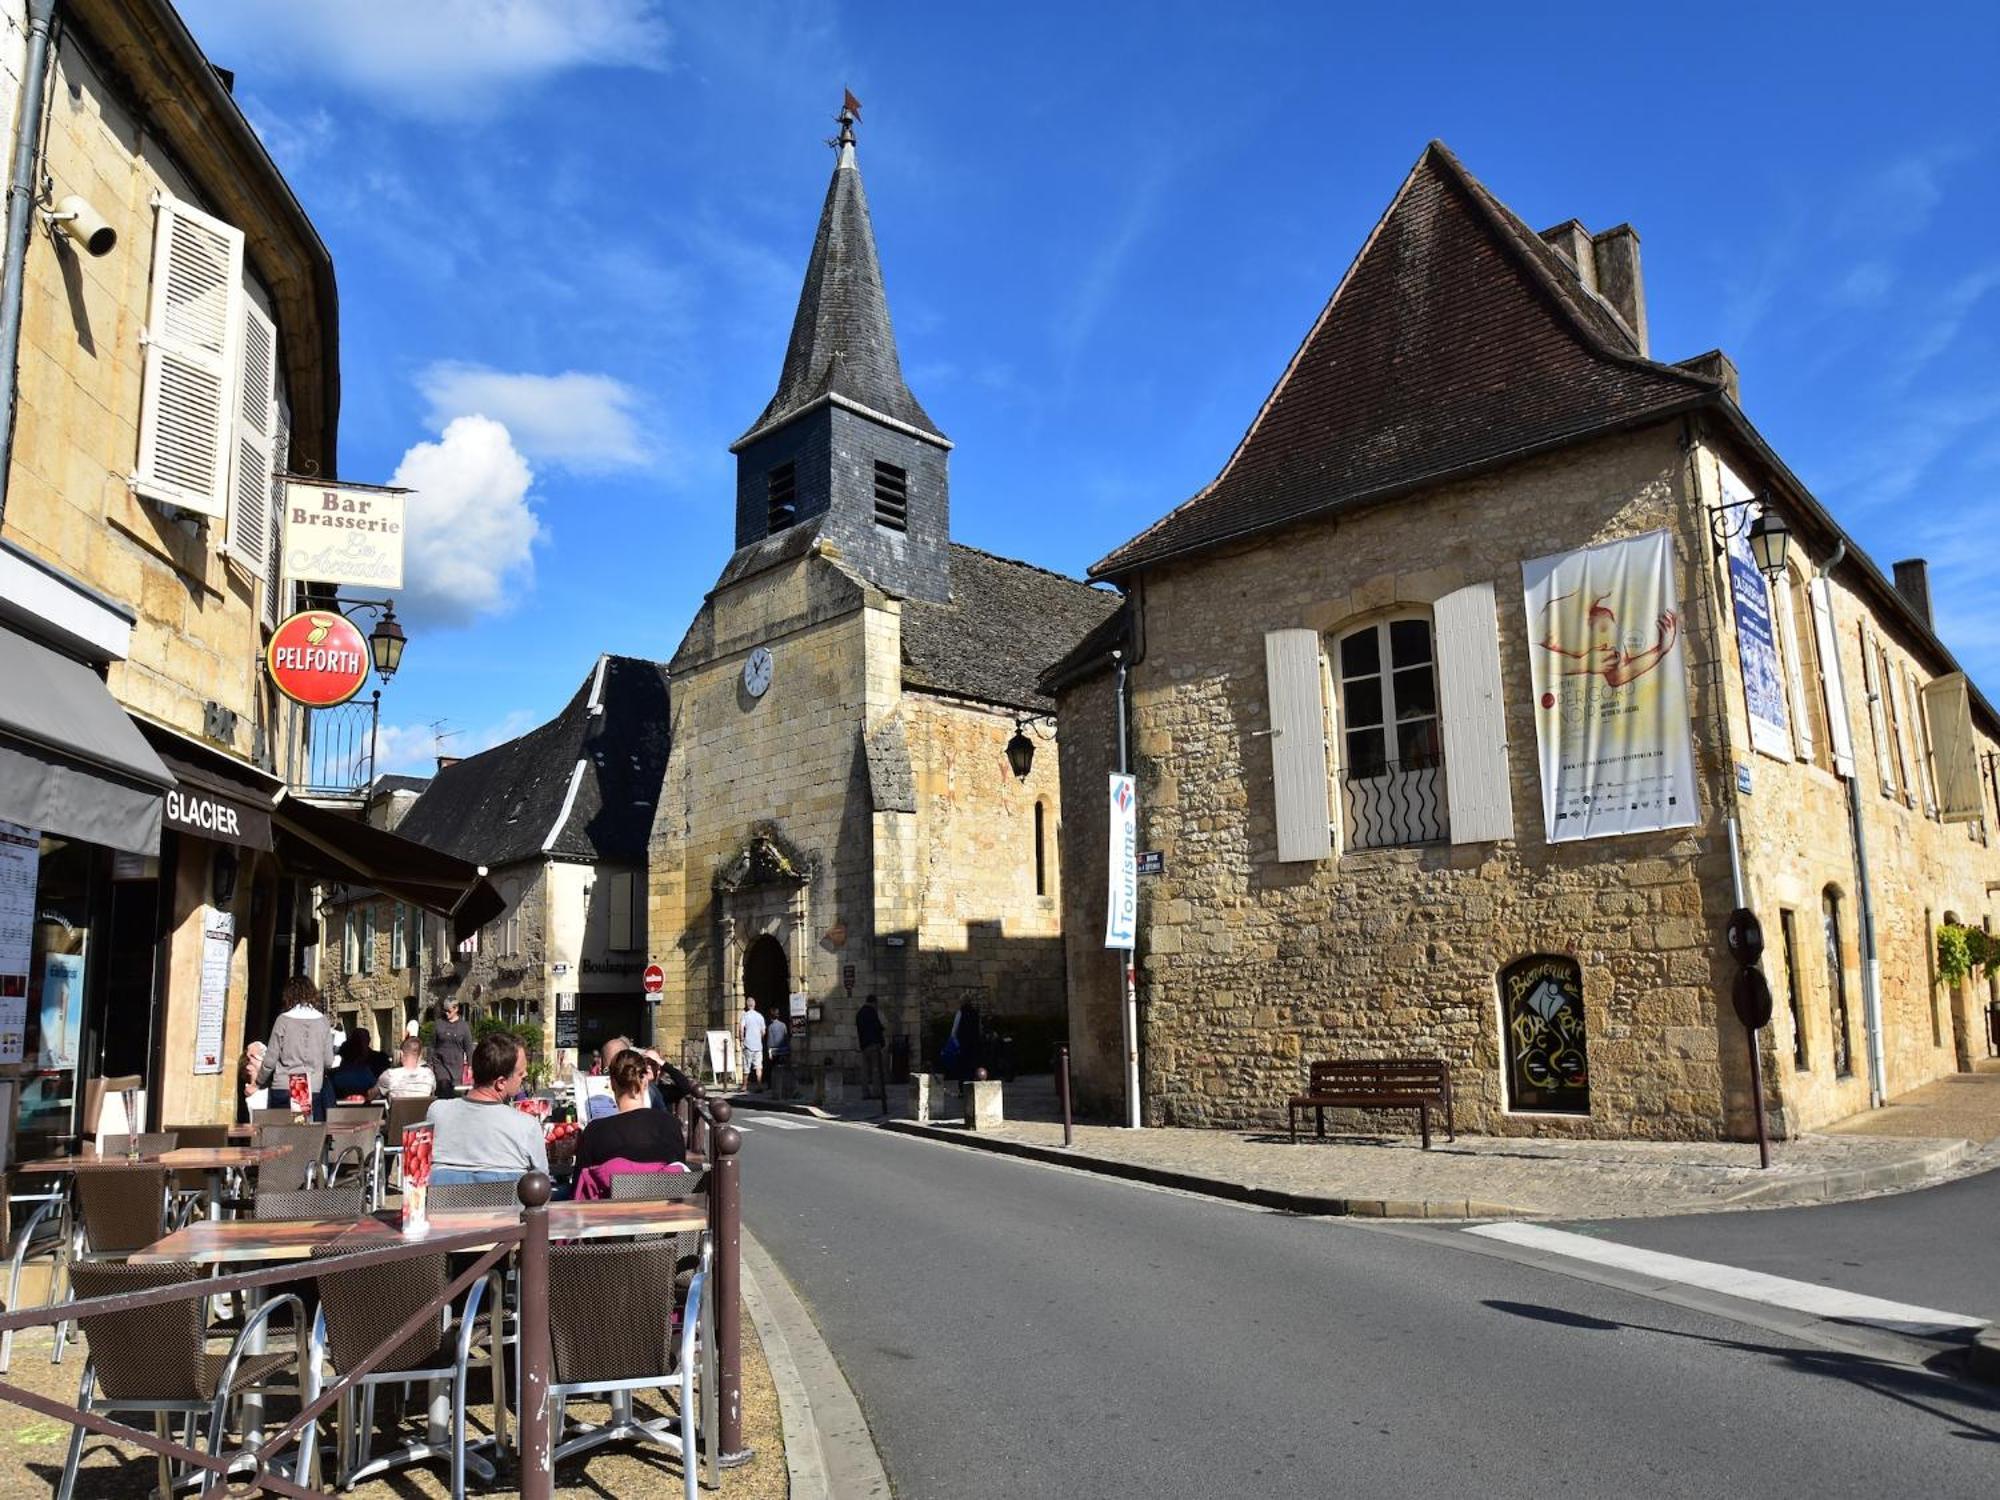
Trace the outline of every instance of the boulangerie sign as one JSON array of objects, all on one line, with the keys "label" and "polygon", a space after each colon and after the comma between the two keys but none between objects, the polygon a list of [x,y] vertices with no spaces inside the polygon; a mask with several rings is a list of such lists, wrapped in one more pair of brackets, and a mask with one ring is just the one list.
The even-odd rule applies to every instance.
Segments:
[{"label": "boulangerie sign", "polygon": [[1677,602],[1670,534],[1660,531],[1523,563],[1524,589],[1547,839],[1556,842],[1690,826],[1698,817],[1681,614]]},{"label": "boulangerie sign", "polygon": [[404,577],[404,494],[402,490],[292,478],[285,480],[284,573],[293,579],[370,588],[401,589]]}]

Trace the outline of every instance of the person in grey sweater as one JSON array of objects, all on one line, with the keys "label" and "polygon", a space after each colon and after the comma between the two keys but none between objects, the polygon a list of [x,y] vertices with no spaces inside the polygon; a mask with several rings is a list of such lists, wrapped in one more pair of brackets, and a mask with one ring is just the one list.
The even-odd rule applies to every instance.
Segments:
[{"label": "person in grey sweater", "polygon": [[471,1056],[472,1086],[463,1096],[433,1103],[426,1116],[434,1131],[432,1186],[472,1183],[515,1182],[528,1171],[548,1172],[548,1162],[542,1125],[535,1118],[512,1108],[510,1102],[526,1080],[527,1060],[525,1049],[511,1036],[492,1033],[477,1043]]},{"label": "person in grey sweater", "polygon": [[277,1018],[257,1072],[257,1084],[270,1086],[270,1108],[290,1108],[289,1083],[292,1073],[303,1072],[309,1077],[315,1121],[325,1119],[323,1088],[326,1077],[336,1063],[336,1053],[322,999],[313,980],[300,974],[287,981],[283,991],[284,1011]]}]

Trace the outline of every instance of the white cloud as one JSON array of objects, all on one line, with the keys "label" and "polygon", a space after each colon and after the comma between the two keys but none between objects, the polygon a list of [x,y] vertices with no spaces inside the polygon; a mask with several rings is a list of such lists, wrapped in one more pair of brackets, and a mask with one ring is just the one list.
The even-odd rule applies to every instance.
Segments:
[{"label": "white cloud", "polygon": [[605,374],[571,371],[551,376],[504,372],[473,364],[445,361],[425,368],[417,381],[429,405],[431,422],[441,427],[459,416],[478,415],[502,423],[527,455],[585,473],[645,464],[651,457],[637,420],[638,393],[622,382]]},{"label": "white cloud", "polygon": [[236,50],[267,55],[296,75],[324,78],[369,94],[397,112],[435,118],[465,117],[491,112],[509,92],[562,72],[585,67],[663,67],[671,35],[654,0],[341,0],[183,0],[182,8],[209,55],[228,67]]},{"label": "white cloud", "polygon": [[407,501],[405,614],[446,624],[461,624],[504,607],[533,581],[532,548],[542,529],[529,503],[534,474],[502,423],[475,414],[451,419],[437,442],[420,442],[407,451],[390,482],[413,490]]},{"label": "white cloud", "polygon": [[246,95],[242,102],[253,129],[279,165],[289,174],[294,174],[331,148],[340,135],[334,116],[324,108],[314,108],[296,116],[281,115],[260,98]]},{"label": "white cloud", "polygon": [[536,723],[536,716],[526,709],[516,709],[495,722],[474,730],[457,729],[449,720],[408,724],[381,723],[377,736],[378,774],[399,773],[429,776],[435,772],[439,753],[463,758],[491,748],[524,733]]}]

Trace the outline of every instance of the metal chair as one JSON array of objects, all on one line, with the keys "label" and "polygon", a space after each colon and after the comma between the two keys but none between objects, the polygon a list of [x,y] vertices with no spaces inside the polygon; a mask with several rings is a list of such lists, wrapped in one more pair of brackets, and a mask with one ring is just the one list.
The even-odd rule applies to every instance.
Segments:
[{"label": "metal chair", "polygon": [[300,1125],[287,1121],[279,1124],[259,1125],[256,1140],[261,1147],[284,1147],[285,1155],[263,1161],[257,1168],[257,1190],[294,1191],[314,1185],[326,1149],[327,1131],[324,1125]]},{"label": "metal chair", "polygon": [[[697,1460],[694,1383],[702,1302],[712,1251],[704,1244],[675,1328],[676,1299],[672,1245],[662,1240],[623,1242],[584,1242],[551,1246],[549,1253],[550,1342],[554,1378],[550,1386],[556,1463],[605,1443],[632,1436],[659,1445],[680,1458],[686,1500],[696,1500]],[[564,1442],[566,1401],[580,1395],[609,1395],[610,1419],[600,1425],[577,1425],[577,1435]],[[670,1388],[676,1393],[677,1421],[639,1419],[632,1404],[636,1391]]]},{"label": "metal chair", "polygon": [[367,1211],[365,1187],[359,1180],[332,1186],[285,1191],[259,1192],[253,1203],[253,1217],[259,1221],[360,1219]]},{"label": "metal chair", "polygon": [[[295,1319],[303,1317],[299,1298],[285,1294],[268,1300],[246,1323],[226,1354],[209,1352],[202,1296],[133,1310],[81,1316],[79,1320],[89,1351],[76,1402],[79,1412],[135,1411],[152,1413],[163,1436],[171,1414],[185,1417],[191,1447],[198,1418],[209,1455],[221,1455],[227,1438],[229,1402],[248,1391],[267,1387],[289,1364],[296,1367],[301,1392],[306,1389],[305,1346],[292,1353],[248,1353],[247,1348],[277,1311],[289,1306]],[[85,1298],[196,1284],[208,1278],[205,1269],[192,1263],[138,1266],[105,1264],[77,1265],[72,1272],[75,1296]],[[71,1500],[81,1460],[86,1429],[74,1426],[55,1500]],[[301,1436],[291,1478],[301,1480],[309,1470],[316,1445],[316,1424],[308,1424]],[[172,1494],[175,1483],[170,1462],[164,1456],[159,1460],[161,1493]]]},{"label": "metal chair", "polygon": [[[71,1236],[69,1182],[59,1178],[49,1192],[33,1200],[37,1205],[16,1234],[10,1258],[10,1273],[5,1306],[16,1311],[21,1308],[20,1287],[27,1259],[45,1250],[51,1255],[44,1306],[56,1304],[59,1278],[67,1263],[65,1251]],[[14,1331],[0,1332],[0,1375],[6,1374],[10,1368]],[[60,1362],[66,1325],[59,1325],[51,1361]]]},{"label": "metal chair", "polygon": [[[193,1211],[207,1195],[209,1174],[205,1170],[196,1168],[175,1169],[171,1183],[177,1209],[177,1217],[183,1220],[192,1216]],[[214,1149],[228,1147],[229,1125],[176,1125],[171,1132],[176,1138],[176,1148]]]},{"label": "metal chair", "polygon": [[143,1165],[95,1168],[77,1173],[74,1191],[82,1243],[76,1259],[87,1262],[118,1260],[160,1239],[166,1231],[168,1168]]},{"label": "metal chair", "polygon": [[[613,1200],[669,1201],[697,1201],[705,1210],[707,1201],[708,1175],[706,1171],[664,1171],[648,1173],[620,1173],[610,1178],[611,1196]],[[674,1244],[677,1282],[684,1289],[698,1262],[703,1231],[695,1229],[669,1236]]]},{"label": "metal chair", "polygon": [[[493,1466],[466,1444],[466,1390],[473,1346],[481,1328],[480,1309],[492,1277],[475,1282],[467,1293],[454,1335],[451,1307],[440,1306],[436,1322],[423,1324],[342,1394],[335,1484],[342,1489],[387,1470],[436,1458],[447,1459],[452,1500],[462,1500],[467,1467],[488,1483],[495,1477]],[[310,1341],[308,1401],[317,1399],[322,1386],[321,1367],[329,1351],[336,1370],[346,1371],[362,1363],[422,1304],[441,1295],[448,1284],[447,1256],[440,1254],[345,1271],[326,1269],[317,1275],[320,1302]],[[425,1439],[371,1458],[366,1451],[374,1429],[374,1396],[379,1385],[426,1385],[432,1382],[450,1382],[448,1426],[433,1405]],[[488,1359],[495,1381],[496,1433],[505,1409],[503,1363],[489,1341]],[[340,1252],[324,1246],[314,1252],[314,1261],[338,1263]]]}]

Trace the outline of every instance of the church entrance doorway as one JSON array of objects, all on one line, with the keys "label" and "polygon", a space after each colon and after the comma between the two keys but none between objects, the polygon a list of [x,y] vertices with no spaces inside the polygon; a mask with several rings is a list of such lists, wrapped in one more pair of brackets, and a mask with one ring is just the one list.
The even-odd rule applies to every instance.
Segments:
[{"label": "church entrance doorway", "polygon": [[747,998],[754,1000],[767,1016],[784,1015],[789,991],[789,967],[783,947],[775,937],[765,933],[756,938],[746,951],[743,966],[743,991]]}]

